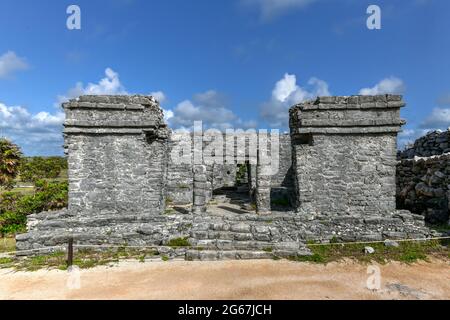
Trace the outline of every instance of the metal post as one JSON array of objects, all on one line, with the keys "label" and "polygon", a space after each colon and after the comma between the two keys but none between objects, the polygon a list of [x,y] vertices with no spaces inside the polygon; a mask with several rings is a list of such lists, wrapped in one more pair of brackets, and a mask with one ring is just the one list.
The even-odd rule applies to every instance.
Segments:
[{"label": "metal post", "polygon": [[68,267],[71,267],[73,264],[73,237],[70,237],[68,242],[67,259],[67,263]]}]

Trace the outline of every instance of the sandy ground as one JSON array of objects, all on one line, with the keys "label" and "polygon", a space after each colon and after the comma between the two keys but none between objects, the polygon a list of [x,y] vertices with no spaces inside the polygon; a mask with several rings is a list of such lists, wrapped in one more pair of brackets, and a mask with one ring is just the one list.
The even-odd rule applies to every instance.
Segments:
[{"label": "sandy ground", "polygon": [[282,261],[262,260],[255,261],[187,262],[183,261],[169,262],[123,262],[116,266],[106,266],[80,271],[79,283],[76,274],[58,270],[31,272],[16,272],[12,270],[0,270],[0,299],[201,299],[372,299],[450,299],[450,263],[442,261],[424,262],[408,265],[397,263],[391,263],[379,267],[381,272],[381,286],[379,290],[371,290],[367,289],[368,266],[349,261],[320,265]]}]

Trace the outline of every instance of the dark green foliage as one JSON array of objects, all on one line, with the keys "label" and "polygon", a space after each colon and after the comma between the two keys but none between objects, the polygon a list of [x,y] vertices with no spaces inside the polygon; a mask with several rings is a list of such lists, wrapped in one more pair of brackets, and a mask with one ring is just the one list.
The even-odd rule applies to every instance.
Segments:
[{"label": "dark green foliage", "polygon": [[26,216],[30,214],[41,212],[61,209],[66,207],[68,202],[68,182],[58,182],[36,181],[36,193],[29,195],[23,195],[18,193],[6,192],[0,195],[0,235],[4,235],[16,233],[24,231],[26,226]]},{"label": "dark green foliage", "polygon": [[62,170],[67,170],[67,159],[62,157],[51,157],[47,158],[39,157],[34,157],[32,158],[25,158],[22,162],[20,168],[20,180],[28,182],[34,182],[41,179],[54,179],[60,176]]},{"label": "dark green foliage", "polygon": [[244,182],[246,178],[247,172],[247,166],[244,164],[239,164],[238,167],[238,169],[236,173],[236,184],[238,185]]},{"label": "dark green foliage", "polygon": [[16,145],[8,140],[0,137],[0,187],[4,187],[10,189],[13,185],[13,181],[18,173],[22,155],[20,148]]}]

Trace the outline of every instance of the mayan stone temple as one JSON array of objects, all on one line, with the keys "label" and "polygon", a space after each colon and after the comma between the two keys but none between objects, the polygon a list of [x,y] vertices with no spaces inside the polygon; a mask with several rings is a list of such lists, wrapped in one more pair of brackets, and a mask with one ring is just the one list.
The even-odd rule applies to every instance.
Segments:
[{"label": "mayan stone temple", "polygon": [[[400,109],[405,106],[401,96],[393,95],[374,96],[323,97],[293,106],[290,111],[290,133],[276,136],[280,147],[273,149],[259,142],[258,151],[270,149],[271,157],[277,159],[278,168],[272,173],[258,156],[247,150],[238,150],[245,162],[238,164],[232,162],[239,157],[225,152],[223,164],[198,163],[194,161],[179,163],[173,157],[182,147],[195,151],[209,144],[194,132],[178,137],[164,122],[163,112],[155,98],[148,96],[82,96],[63,105],[66,115],[64,134],[69,166],[69,206],[66,210],[29,215],[27,233],[17,236],[18,250],[59,246],[66,246],[68,239],[73,238],[76,245],[93,245],[100,249],[109,245],[152,246],[170,258],[184,258],[188,260],[249,259],[309,255],[306,241],[380,241],[385,239],[428,238],[432,233],[425,226],[424,217],[396,207],[397,136],[404,122],[400,118]],[[190,246],[174,247],[169,245],[170,241],[181,238],[187,240]]]}]

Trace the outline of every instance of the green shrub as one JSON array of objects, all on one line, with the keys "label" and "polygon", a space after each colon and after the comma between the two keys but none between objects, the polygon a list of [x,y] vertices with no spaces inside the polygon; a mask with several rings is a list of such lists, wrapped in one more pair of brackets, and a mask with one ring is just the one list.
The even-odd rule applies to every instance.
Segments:
[{"label": "green shrub", "polygon": [[36,193],[29,195],[23,195],[18,193],[6,192],[0,195],[0,235],[5,235],[17,233],[25,231],[26,225],[26,216],[30,214],[46,211],[58,210],[67,207],[68,199],[68,182],[56,182],[36,181]]},{"label": "green shrub", "polygon": [[32,158],[27,158],[23,159],[21,165],[19,169],[20,173],[20,177],[21,181],[34,182],[41,179],[55,179],[60,175],[62,170],[67,170],[67,159],[62,157],[51,157],[47,158],[39,157],[34,157]]},{"label": "green shrub", "polygon": [[244,164],[239,164],[238,167],[238,169],[236,173],[236,181],[235,181],[237,185],[238,185],[244,182],[247,174],[247,166]]}]

